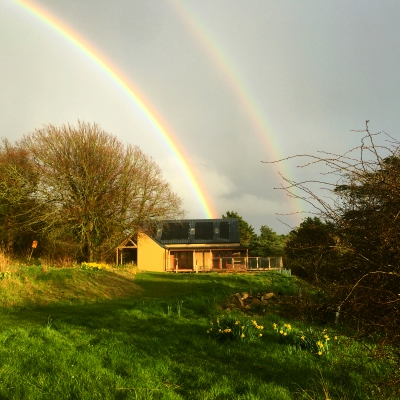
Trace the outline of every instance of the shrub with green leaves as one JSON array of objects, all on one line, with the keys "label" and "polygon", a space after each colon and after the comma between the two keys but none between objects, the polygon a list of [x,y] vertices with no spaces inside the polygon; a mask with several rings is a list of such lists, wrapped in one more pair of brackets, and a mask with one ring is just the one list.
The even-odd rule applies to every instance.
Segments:
[{"label": "shrub with green leaves", "polygon": [[216,322],[211,321],[210,323],[211,327],[206,331],[210,336],[222,341],[229,340],[233,340],[243,342],[247,342],[257,340],[263,336],[261,331],[265,328],[259,324],[254,320],[249,321],[249,320],[240,321],[240,320],[233,318],[224,318],[216,319]]}]

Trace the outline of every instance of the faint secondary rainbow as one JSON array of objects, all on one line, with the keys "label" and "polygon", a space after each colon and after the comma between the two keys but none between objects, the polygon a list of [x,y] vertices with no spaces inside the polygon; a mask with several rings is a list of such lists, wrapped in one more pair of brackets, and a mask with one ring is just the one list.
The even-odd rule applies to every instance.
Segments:
[{"label": "faint secondary rainbow", "polygon": [[85,54],[89,58],[100,68],[127,93],[146,118],[155,129],[157,133],[177,160],[181,169],[193,191],[206,218],[216,218],[217,214],[213,205],[205,189],[201,184],[200,178],[196,175],[192,166],[186,161],[188,158],[172,131],[150,103],[146,99],[144,95],[108,60],[102,55],[90,44],[81,37],[74,31],[60,20],[42,7],[30,0],[14,0],[14,2],[38,18],[57,32]]},{"label": "faint secondary rainbow", "polygon": [[[264,117],[263,111],[246,86],[243,79],[226,53],[206,26],[187,5],[187,1],[183,0],[169,0],[168,2],[171,6],[182,22],[197,40],[203,50],[215,64],[233,92],[242,108],[246,113],[254,128],[256,133],[263,144],[268,154],[272,159],[267,161],[276,161],[284,158],[279,150],[279,146],[276,140],[272,134],[267,122]],[[301,212],[299,201],[291,197],[290,200],[293,213]],[[282,164],[284,178],[291,180],[289,169]]]}]

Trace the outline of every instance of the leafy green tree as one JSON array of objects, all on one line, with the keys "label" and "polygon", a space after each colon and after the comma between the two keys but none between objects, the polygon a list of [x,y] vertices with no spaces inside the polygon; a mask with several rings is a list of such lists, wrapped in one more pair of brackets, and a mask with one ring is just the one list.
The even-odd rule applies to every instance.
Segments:
[{"label": "leafy green tree", "polygon": [[240,244],[245,247],[249,247],[249,250],[253,250],[255,243],[257,235],[256,235],[253,227],[240,216],[237,212],[231,211],[227,211],[225,215],[221,215],[223,219],[235,218],[239,220],[239,224]]},{"label": "leafy green tree", "polygon": [[283,256],[285,247],[286,235],[280,235],[267,226],[265,225],[260,228],[260,235],[257,237],[254,251],[254,255],[263,257]]},{"label": "leafy green tree", "polygon": [[302,269],[311,281],[318,281],[327,277],[334,271],[329,271],[331,261],[337,257],[337,251],[335,231],[335,227],[330,221],[326,222],[322,221],[317,217],[312,218],[308,217],[301,223],[299,227],[290,232],[287,239],[284,250],[286,255],[290,261],[291,265]]}]

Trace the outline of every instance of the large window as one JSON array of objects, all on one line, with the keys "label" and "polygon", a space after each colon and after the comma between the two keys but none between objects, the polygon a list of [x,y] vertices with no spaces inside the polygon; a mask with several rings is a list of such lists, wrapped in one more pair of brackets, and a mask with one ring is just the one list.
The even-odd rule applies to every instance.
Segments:
[{"label": "large window", "polygon": [[171,268],[175,268],[178,267],[178,269],[193,269],[193,252],[191,251],[174,251],[170,253],[172,262],[173,262],[173,267]]},{"label": "large window", "polygon": [[216,268],[221,268],[226,269],[226,265],[232,263],[232,251],[230,250],[216,250],[214,251],[213,252],[213,268],[218,269]]}]

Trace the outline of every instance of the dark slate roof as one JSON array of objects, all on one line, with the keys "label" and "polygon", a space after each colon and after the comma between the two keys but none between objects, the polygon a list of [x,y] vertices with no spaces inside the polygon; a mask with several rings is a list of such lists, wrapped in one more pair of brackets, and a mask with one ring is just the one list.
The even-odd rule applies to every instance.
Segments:
[{"label": "dark slate roof", "polygon": [[164,245],[171,244],[205,244],[240,243],[239,232],[239,228],[238,219],[230,218],[232,219],[197,219],[175,220],[165,220],[160,222],[157,231],[153,238]]}]

